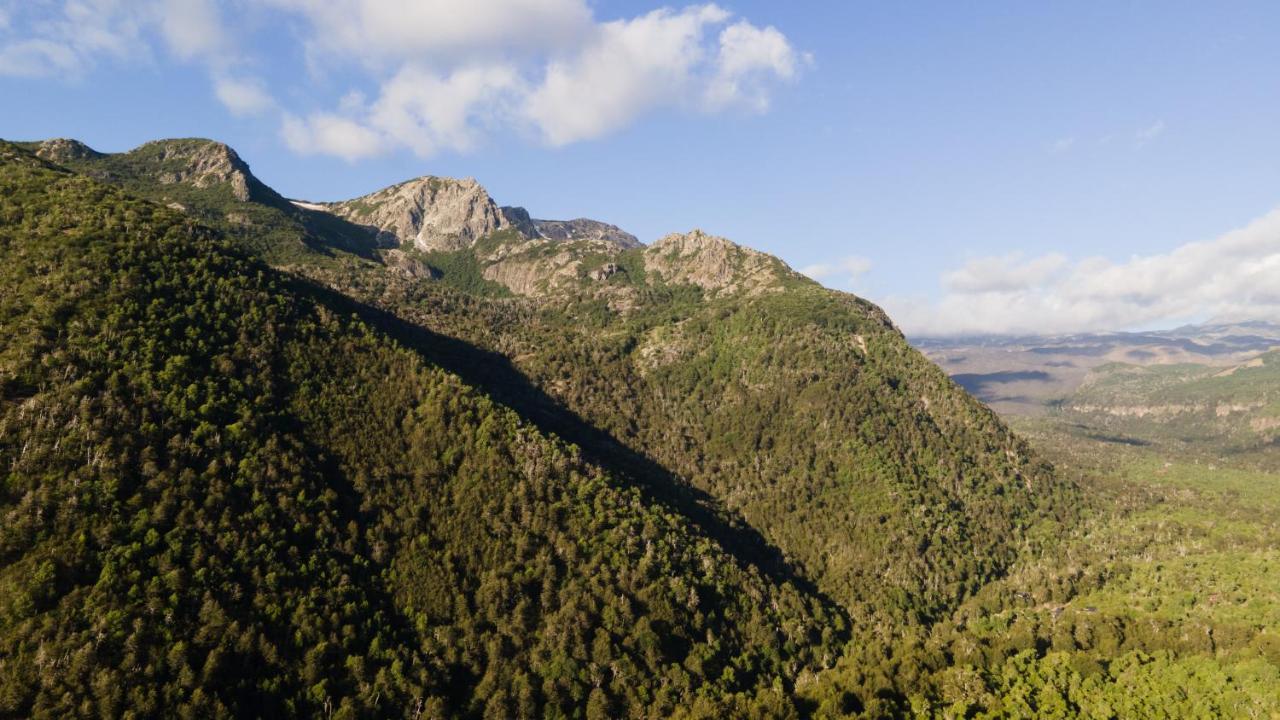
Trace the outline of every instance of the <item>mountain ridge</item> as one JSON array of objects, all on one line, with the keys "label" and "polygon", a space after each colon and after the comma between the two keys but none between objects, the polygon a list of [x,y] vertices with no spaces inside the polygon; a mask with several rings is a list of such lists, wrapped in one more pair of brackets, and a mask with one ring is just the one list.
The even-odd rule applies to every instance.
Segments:
[{"label": "mountain ridge", "polygon": [[422,355],[440,342],[410,340],[410,328],[266,266],[220,234],[173,210],[0,146],[0,247],[5,337],[0,356],[0,457],[8,471],[0,501],[0,716],[34,717],[145,714],[375,717],[387,714],[499,718],[633,709],[660,715],[690,714],[697,706],[787,708],[790,702],[768,679],[822,667],[821,652],[834,652],[847,627],[834,606],[721,544],[694,509],[656,499]]},{"label": "mountain ridge", "polygon": [[[285,201],[240,201],[224,186],[160,182],[158,153],[134,162],[71,159],[72,175],[103,176],[160,206],[180,202],[182,215],[320,298],[334,318],[355,316],[436,367],[454,371],[471,388],[542,432],[578,447],[584,457],[658,507],[705,530],[711,542],[750,550],[732,559],[746,571],[795,588],[814,613],[836,612],[795,647],[827,651],[774,665],[783,689],[809,687],[815,704],[863,708],[874,716],[894,716],[908,708],[908,676],[882,669],[887,644],[915,654],[928,630],[984,584],[1001,576],[1020,554],[1074,516],[1077,492],[996,417],[912,348],[881,309],[861,298],[824,289],[774,258],[700,231],[672,235],[650,246],[619,248],[591,239],[530,238],[508,226],[451,251],[377,246],[369,232],[342,217]],[[365,410],[313,414],[305,423],[348,459],[333,480],[365,488],[372,478],[396,488],[412,469],[390,470],[372,448],[395,448],[403,410],[389,399],[371,436],[359,420],[334,435],[333,417],[364,417]],[[745,660],[723,687],[754,694],[770,683]],[[693,658],[683,639],[675,650],[699,679],[729,666]],[[340,382],[322,385],[320,407],[356,401]],[[600,701],[634,709],[645,705],[620,685]],[[341,353],[317,345],[307,363],[341,363]],[[726,588],[723,602],[751,604],[750,594]],[[368,387],[399,382],[370,370]],[[521,691],[515,678],[497,681],[511,696]],[[453,510],[477,513],[478,497]],[[416,561],[433,568],[434,556],[424,549]],[[431,506],[406,504],[403,512],[428,512]],[[714,694],[713,707],[727,707],[727,696]],[[700,613],[721,605],[700,598]],[[482,666],[473,653],[465,668]]]}]

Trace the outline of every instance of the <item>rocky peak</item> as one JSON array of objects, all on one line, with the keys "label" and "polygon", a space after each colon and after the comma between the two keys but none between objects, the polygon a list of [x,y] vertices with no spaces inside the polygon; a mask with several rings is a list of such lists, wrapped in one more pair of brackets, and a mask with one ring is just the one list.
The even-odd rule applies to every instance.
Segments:
[{"label": "rocky peak", "polygon": [[266,189],[252,174],[248,166],[231,147],[219,142],[201,139],[156,140],[138,147],[128,153],[131,158],[145,162],[153,169],[151,173],[160,184],[184,184],[203,189],[227,184],[236,200],[247,201]]},{"label": "rocky peak", "polygon": [[780,288],[783,280],[797,275],[779,259],[752,249],[740,246],[726,239],[696,229],[688,233],[678,233],[665,236],[646,249],[644,254],[646,271],[659,275],[668,283],[686,283],[699,286],[716,294],[727,294],[743,291],[753,295]]},{"label": "rocky peak", "polygon": [[511,228],[527,236],[535,236],[536,232],[527,212],[520,208],[499,207],[484,188],[474,179],[458,179],[424,176],[351,200],[323,205],[325,209],[358,224],[375,229],[387,245],[410,245],[425,251],[437,250],[450,251],[468,248],[478,240],[500,230]]},{"label": "rocky peak", "polygon": [[559,241],[575,241],[582,240],[609,245],[619,249],[631,249],[643,246],[636,237],[613,225],[585,218],[564,221],[550,220],[532,220],[533,224],[540,235],[550,240]]},{"label": "rocky peak", "polygon": [[96,151],[80,141],[64,138],[56,138],[40,142],[35,154],[43,159],[56,163],[63,163],[79,160],[90,160],[99,158],[104,155]]},{"label": "rocky peak", "polygon": [[540,235],[536,226],[536,221],[531,218],[527,210],[522,207],[504,206],[498,209],[510,227],[514,228],[523,236],[529,238],[534,238]]}]

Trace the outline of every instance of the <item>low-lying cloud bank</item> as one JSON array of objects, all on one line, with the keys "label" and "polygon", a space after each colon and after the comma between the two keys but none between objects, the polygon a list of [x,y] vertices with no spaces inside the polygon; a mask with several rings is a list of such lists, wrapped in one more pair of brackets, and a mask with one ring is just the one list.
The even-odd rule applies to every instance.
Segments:
[{"label": "low-lying cloud bank", "polygon": [[941,276],[943,297],[935,302],[896,297],[884,299],[884,306],[907,333],[914,336],[947,336],[977,334],[1052,334],[1144,328],[1208,320],[1280,319],[1280,212],[1279,208],[1237,230],[1207,241],[1188,243],[1163,254],[1136,256],[1122,262],[1096,257],[1073,260],[1057,253],[1028,258],[1017,254],[976,259]]}]

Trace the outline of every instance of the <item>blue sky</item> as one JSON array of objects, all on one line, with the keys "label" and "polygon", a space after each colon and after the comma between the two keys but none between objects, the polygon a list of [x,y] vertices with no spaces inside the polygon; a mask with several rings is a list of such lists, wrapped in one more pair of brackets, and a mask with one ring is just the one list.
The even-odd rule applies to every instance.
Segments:
[{"label": "blue sky", "polygon": [[724,2],[717,5],[565,0],[471,0],[461,3],[390,0],[47,0],[0,1],[0,136],[15,139],[74,136],[103,151],[119,151],[162,136],[207,136],[233,145],[263,180],[290,197],[338,200],[421,174],[477,177],[501,203],[525,205],[538,218],[593,217],[618,224],[646,240],[696,227],[772,253],[828,284],[882,302],[906,329],[914,333],[1056,331],[1158,327],[1205,319],[1277,318],[1280,311],[1280,198],[1280,5],[1270,2],[927,3],[923,2]]}]

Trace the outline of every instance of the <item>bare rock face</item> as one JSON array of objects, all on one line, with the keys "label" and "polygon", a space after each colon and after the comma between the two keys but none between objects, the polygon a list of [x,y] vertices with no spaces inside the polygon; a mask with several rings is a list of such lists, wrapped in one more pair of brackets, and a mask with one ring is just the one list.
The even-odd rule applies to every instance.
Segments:
[{"label": "bare rock face", "polygon": [[796,274],[775,257],[736,244],[726,239],[695,230],[688,233],[667,235],[644,250],[645,271],[660,276],[666,283],[685,283],[698,286],[715,294],[729,294],[741,291],[753,295],[780,289],[783,280]]},{"label": "bare rock face", "polygon": [[[248,165],[228,145],[207,139],[187,138],[152,141],[124,153],[101,153],[74,139],[52,139],[41,142],[36,150],[38,156],[56,163],[62,164],[106,182],[130,182],[148,185],[182,185],[203,190],[209,189],[228,192],[233,199],[242,202],[253,201],[278,206],[285,202],[278,194],[254,177]],[[161,195],[168,205],[170,197]]]},{"label": "bare rock face", "polygon": [[468,248],[478,240],[498,231],[510,228],[527,235],[537,233],[523,208],[499,208],[483,187],[473,179],[460,180],[436,177],[423,177],[399,184],[353,200],[326,204],[324,208],[353,222],[376,230],[384,244],[415,247],[424,251],[452,251]]},{"label": "bare rock face", "polygon": [[225,184],[229,186],[234,197],[241,201],[248,201],[253,195],[253,187],[261,185],[252,175],[247,164],[228,146],[220,142],[195,140],[163,140],[145,144],[129,153],[133,156],[145,157],[159,168],[154,177],[162,184],[185,184],[203,189]]},{"label": "bare rock face", "polygon": [[42,141],[36,151],[36,155],[51,162],[58,163],[80,160],[92,160],[104,156],[81,142],[73,139],[61,138]]},{"label": "bare rock face", "polygon": [[428,265],[411,256],[401,249],[389,249],[382,256],[387,267],[392,269],[405,278],[413,280],[427,280],[436,279],[436,275]]},{"label": "bare rock face", "polygon": [[531,218],[527,210],[522,207],[503,206],[499,210],[509,225],[516,230],[525,238],[538,238],[540,234],[536,226],[536,221]]},{"label": "bare rock face", "polygon": [[492,259],[483,270],[483,275],[486,279],[500,283],[518,295],[537,297],[546,296],[566,287],[573,287],[579,282],[581,261],[573,252],[561,251],[552,254],[531,252],[513,253]]},{"label": "bare rock face", "polygon": [[621,249],[631,249],[641,247],[640,241],[634,236],[613,225],[585,218],[564,221],[550,220],[532,220],[539,234],[548,239],[559,241],[586,240],[603,243]]}]

